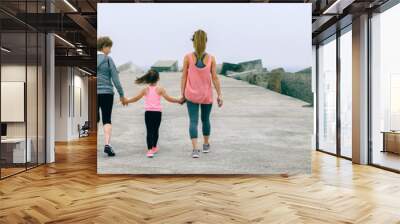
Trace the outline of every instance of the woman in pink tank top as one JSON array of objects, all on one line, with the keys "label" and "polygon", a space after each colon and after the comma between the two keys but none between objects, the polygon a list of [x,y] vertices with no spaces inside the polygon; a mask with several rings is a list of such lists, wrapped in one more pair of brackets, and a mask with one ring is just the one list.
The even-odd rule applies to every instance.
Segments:
[{"label": "woman in pink tank top", "polygon": [[223,103],[219,78],[216,73],[216,62],[214,57],[205,52],[207,40],[207,34],[202,30],[197,30],[193,35],[192,39],[195,52],[185,55],[181,83],[181,90],[182,96],[186,99],[189,117],[190,121],[189,132],[193,147],[192,156],[193,158],[197,158],[201,155],[197,145],[198,131],[199,109],[201,113],[202,128],[202,132],[204,140],[203,147],[203,153],[208,153],[210,149],[209,138],[211,130],[210,116],[213,100],[213,95],[212,84],[213,84],[217,93],[217,98],[218,106],[221,107]]},{"label": "woman in pink tank top", "polygon": [[174,103],[183,103],[184,99],[183,98],[179,99],[169,96],[164,88],[158,85],[160,77],[158,72],[154,70],[150,70],[143,76],[136,79],[136,84],[147,84],[147,86],[140,91],[136,96],[127,100],[127,104],[136,102],[144,97],[145,99],[144,105],[145,111],[145,121],[147,133],[147,157],[152,158],[158,151],[157,145],[159,134],[159,126],[160,128],[162,114],[161,97],[163,97],[168,101]]}]

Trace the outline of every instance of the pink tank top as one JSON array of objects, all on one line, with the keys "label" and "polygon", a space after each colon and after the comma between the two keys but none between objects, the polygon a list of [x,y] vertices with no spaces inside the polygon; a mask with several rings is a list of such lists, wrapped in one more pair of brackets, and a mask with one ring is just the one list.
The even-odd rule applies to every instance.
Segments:
[{"label": "pink tank top", "polygon": [[148,90],[145,96],[145,110],[148,111],[161,111],[162,109],[161,103],[160,101],[161,97],[157,92],[156,90],[157,86],[148,86]]},{"label": "pink tank top", "polygon": [[189,63],[187,79],[184,94],[186,99],[194,103],[203,104],[211,104],[213,101],[212,91],[211,78],[211,71],[212,57],[208,53],[206,66],[202,68],[198,68],[195,64],[194,54],[192,53],[187,54]]}]

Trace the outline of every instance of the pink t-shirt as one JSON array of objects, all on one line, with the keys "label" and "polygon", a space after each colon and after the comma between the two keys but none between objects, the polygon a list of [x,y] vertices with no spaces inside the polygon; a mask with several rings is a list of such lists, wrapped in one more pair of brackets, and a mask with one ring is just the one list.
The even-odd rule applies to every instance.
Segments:
[{"label": "pink t-shirt", "polygon": [[184,94],[186,99],[194,103],[203,104],[212,104],[213,100],[212,91],[211,78],[211,74],[212,56],[209,54],[207,54],[207,61],[206,66],[202,68],[198,68],[195,64],[194,54],[192,53],[187,54],[189,64],[188,68],[188,72],[186,84]]},{"label": "pink t-shirt", "polygon": [[148,111],[162,111],[161,101],[161,97],[157,92],[156,90],[157,86],[148,86],[148,88],[147,92],[145,96],[145,110]]}]

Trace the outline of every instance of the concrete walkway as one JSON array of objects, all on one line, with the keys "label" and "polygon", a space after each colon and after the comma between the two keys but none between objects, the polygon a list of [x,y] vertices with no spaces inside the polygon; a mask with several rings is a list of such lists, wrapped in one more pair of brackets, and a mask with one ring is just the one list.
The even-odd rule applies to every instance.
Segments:
[{"label": "concrete walkway", "polygon": [[[312,129],[313,109],[309,107],[304,107],[305,102],[252,85],[245,82],[221,76],[222,88],[224,99],[224,106],[220,109],[214,103],[211,118],[211,153],[202,155],[199,159],[191,159],[191,144],[188,132],[188,118],[186,105],[172,104],[163,100],[164,109],[160,132],[159,146],[160,150],[156,157],[150,159],[145,156],[146,148],[143,100],[125,107],[119,104],[118,95],[116,94],[114,109],[112,114],[113,130],[112,144],[116,153],[116,157],[107,157],[103,152],[103,134],[100,124],[98,136],[98,173],[103,174],[262,174],[303,173],[310,172],[310,156]],[[180,90],[180,73],[161,73],[161,85],[165,87],[170,95],[179,96]],[[120,78],[128,97],[135,95],[141,87],[134,84],[135,74],[120,73]]]}]

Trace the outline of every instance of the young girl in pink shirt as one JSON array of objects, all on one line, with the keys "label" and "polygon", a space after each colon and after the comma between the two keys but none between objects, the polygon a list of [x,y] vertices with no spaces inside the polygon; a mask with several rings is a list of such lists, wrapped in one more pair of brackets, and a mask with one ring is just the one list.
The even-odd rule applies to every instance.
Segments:
[{"label": "young girl in pink shirt", "polygon": [[141,77],[137,78],[135,82],[137,84],[143,84],[147,85],[135,96],[127,100],[127,103],[133,103],[139,100],[144,97],[145,99],[144,105],[145,109],[145,121],[147,133],[147,138],[146,136],[148,152],[147,153],[147,157],[151,158],[157,153],[158,149],[157,145],[159,134],[159,129],[161,121],[162,115],[161,97],[172,103],[183,103],[184,99],[182,98],[180,99],[169,96],[164,88],[158,85],[158,82],[160,78],[158,72],[154,70],[149,70],[146,74]]}]

